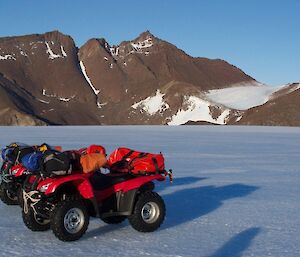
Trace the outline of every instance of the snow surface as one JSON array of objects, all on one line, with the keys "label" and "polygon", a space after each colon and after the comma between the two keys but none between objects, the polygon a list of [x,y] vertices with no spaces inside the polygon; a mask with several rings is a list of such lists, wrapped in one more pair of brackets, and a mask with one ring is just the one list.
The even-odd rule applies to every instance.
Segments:
[{"label": "snow surface", "polygon": [[97,90],[93,85],[91,81],[86,72],[86,69],[83,62],[81,60],[80,62],[80,66],[83,74],[86,80],[92,89],[95,95],[98,95],[100,92],[100,90]]},{"label": "snow surface", "polygon": [[246,110],[253,107],[266,103],[274,92],[282,88],[283,87],[273,87],[264,85],[258,84],[253,84],[241,86],[236,86],[228,88],[214,90],[210,90],[206,95],[208,99],[212,101],[223,105],[230,108],[241,110]]},{"label": "snow surface", "polygon": [[188,105],[188,107],[186,110],[180,109],[176,114],[171,117],[171,121],[167,123],[169,124],[167,125],[179,125],[184,124],[189,121],[205,121],[218,124],[225,124],[226,122],[227,116],[229,115],[230,111],[229,109],[224,110],[220,116],[216,119],[213,118],[210,112],[209,106],[213,105],[211,103],[200,98],[195,96],[194,96],[185,97],[184,102],[184,104]]},{"label": "snow surface", "polygon": [[155,96],[151,96],[139,102],[132,105],[131,107],[135,109],[136,109],[139,107],[141,108],[150,115],[154,115],[155,113],[164,111],[169,108],[169,106],[166,102],[165,103],[163,98],[165,94],[161,93],[160,90],[157,90]]},{"label": "snow surface", "polygon": [[54,145],[62,145],[64,149],[78,148],[95,143],[104,145],[109,153],[118,147],[125,146],[142,151],[157,152],[162,151],[165,155],[167,167],[174,169],[174,182],[172,186],[167,182],[157,183],[157,190],[166,202],[167,213],[165,222],[159,230],[151,233],[140,233],[131,228],[127,221],[119,225],[107,225],[95,218],[91,219],[87,233],[78,242],[66,243],[57,240],[51,231],[41,232],[32,232],[25,227],[21,218],[21,211],[19,207],[0,204],[0,256],[90,256],[119,256],[132,257],[139,256],[172,257],[179,256],[196,257],[277,256],[291,257],[300,256],[300,185],[299,158],[300,128],[208,126],[184,126],[178,127],[158,126],[72,127],[0,127],[0,141],[3,147],[14,140],[30,144],[48,143]]}]

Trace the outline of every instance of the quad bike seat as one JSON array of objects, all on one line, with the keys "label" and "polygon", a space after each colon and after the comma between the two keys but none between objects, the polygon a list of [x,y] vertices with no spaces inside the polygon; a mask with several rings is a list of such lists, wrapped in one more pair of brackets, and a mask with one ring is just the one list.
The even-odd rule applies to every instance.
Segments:
[{"label": "quad bike seat", "polygon": [[135,177],[127,173],[121,173],[107,174],[103,174],[99,172],[96,172],[89,178],[90,182],[91,183],[94,190],[101,190],[130,179],[133,178]]}]

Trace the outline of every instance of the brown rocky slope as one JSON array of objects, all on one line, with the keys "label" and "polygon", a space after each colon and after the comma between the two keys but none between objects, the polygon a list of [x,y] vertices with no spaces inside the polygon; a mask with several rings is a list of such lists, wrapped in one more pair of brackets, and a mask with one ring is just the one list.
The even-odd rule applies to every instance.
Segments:
[{"label": "brown rocky slope", "polygon": [[279,95],[270,100],[266,103],[260,106],[255,107],[250,109],[246,111],[242,118],[238,123],[242,125],[254,125],[276,126],[300,126],[300,89],[290,92],[285,92],[285,94],[279,93]]},{"label": "brown rocky slope", "polygon": [[244,84],[256,86],[257,82],[238,68],[222,60],[212,60],[205,58],[193,58],[175,46],[154,36],[148,30],[132,41],[125,41],[117,46],[110,46],[105,39],[91,39],[79,49],[75,45],[72,38],[57,31],[47,33],[15,37],[0,38],[0,125],[42,125],[46,124],[69,125],[75,125],[134,124],[170,124],[186,110],[192,111],[200,106],[207,109],[208,118],[205,122],[224,124],[230,121],[235,121],[240,112],[217,103],[206,101],[205,92],[212,89],[220,89]]}]

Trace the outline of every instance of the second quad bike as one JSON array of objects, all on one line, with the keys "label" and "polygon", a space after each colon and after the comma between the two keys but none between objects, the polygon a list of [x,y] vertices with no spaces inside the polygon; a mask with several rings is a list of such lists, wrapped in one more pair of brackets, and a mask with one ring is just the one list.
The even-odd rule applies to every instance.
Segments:
[{"label": "second quad bike", "polygon": [[23,206],[23,194],[22,190],[25,189],[28,191],[34,189],[40,180],[41,182],[41,177],[35,172],[30,171],[21,164],[12,165],[10,162],[4,162],[2,166],[1,172],[0,195],[2,202],[8,205],[18,205]]},{"label": "second quad bike", "polygon": [[22,186],[27,176],[30,176],[30,180],[32,180],[31,172],[30,172],[21,165],[12,165],[10,162],[6,161],[7,162],[3,162],[1,170],[0,196],[2,202],[8,205],[19,205],[22,200]]},{"label": "second quad bike", "polygon": [[155,185],[153,181],[164,181],[170,173],[165,171],[164,173],[138,176],[126,173],[111,173],[105,174],[98,172],[91,174],[80,173],[53,178],[47,178],[39,182],[35,190],[28,191],[23,190],[24,205],[22,212],[23,221],[27,227],[33,231],[42,231],[51,228],[56,237],[63,241],[71,241],[78,240],[86,231],[88,227],[90,217],[98,217],[107,224],[115,224],[120,223],[127,219],[133,228],[141,232],[150,232],[155,230],[160,227],[164,220],[166,211],[164,202],[158,193],[154,192]]},{"label": "second quad bike", "polygon": [[35,174],[39,172],[35,170],[30,170],[26,168],[22,162],[23,160],[22,158],[39,152],[43,149],[47,148],[52,149],[61,150],[61,146],[56,146],[52,147],[44,143],[40,146],[31,146],[21,143],[11,143],[10,145],[3,149],[1,154],[2,160],[2,164],[0,174],[0,198],[2,202],[8,205],[22,205],[22,188],[26,182],[26,186],[31,185],[35,180]]}]

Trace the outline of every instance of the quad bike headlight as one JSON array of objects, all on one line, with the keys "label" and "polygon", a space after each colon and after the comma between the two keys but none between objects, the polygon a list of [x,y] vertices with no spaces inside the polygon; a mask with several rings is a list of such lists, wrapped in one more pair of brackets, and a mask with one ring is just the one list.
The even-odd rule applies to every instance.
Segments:
[{"label": "quad bike headlight", "polygon": [[39,188],[40,192],[46,192],[48,188],[51,184],[52,183],[50,183],[43,185],[40,189]]},{"label": "quad bike headlight", "polygon": [[11,174],[14,175],[20,170],[20,168],[16,168],[11,170]]}]

